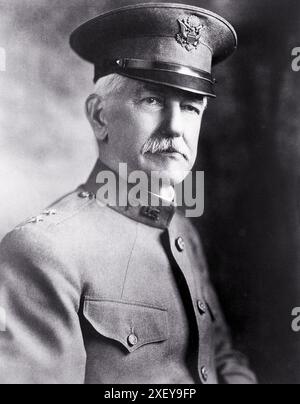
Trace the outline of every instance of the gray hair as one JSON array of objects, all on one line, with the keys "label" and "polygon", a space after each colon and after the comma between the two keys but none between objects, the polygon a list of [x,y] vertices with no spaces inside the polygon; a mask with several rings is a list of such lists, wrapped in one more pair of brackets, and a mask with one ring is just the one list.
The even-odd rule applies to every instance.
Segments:
[{"label": "gray hair", "polygon": [[120,92],[128,82],[128,78],[115,73],[101,78],[96,82],[94,90],[94,93],[104,98],[116,92]]}]

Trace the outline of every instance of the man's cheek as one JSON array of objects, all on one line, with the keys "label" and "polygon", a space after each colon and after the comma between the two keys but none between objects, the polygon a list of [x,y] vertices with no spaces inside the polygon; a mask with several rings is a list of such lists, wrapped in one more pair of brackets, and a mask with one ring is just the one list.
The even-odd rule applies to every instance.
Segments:
[{"label": "man's cheek", "polygon": [[202,124],[202,119],[201,117],[197,117],[193,118],[190,117],[185,120],[185,133],[190,137],[196,139],[198,139],[200,135]]},{"label": "man's cheek", "polygon": [[162,124],[162,122],[160,114],[147,113],[141,112],[140,111],[135,115],[134,116],[134,120],[132,123],[139,131],[139,133],[149,137],[153,134],[158,132]]},{"label": "man's cheek", "polygon": [[130,124],[131,120],[131,118],[133,115],[131,107],[129,106],[124,102],[122,102],[117,100],[115,104],[112,104],[108,105],[106,113],[107,113],[107,121],[111,124],[115,126],[116,124],[117,126],[126,128],[126,126]]},{"label": "man's cheek", "polygon": [[195,156],[196,157],[198,149],[200,137],[200,131],[196,130],[188,137],[188,142],[187,142],[191,150]]}]

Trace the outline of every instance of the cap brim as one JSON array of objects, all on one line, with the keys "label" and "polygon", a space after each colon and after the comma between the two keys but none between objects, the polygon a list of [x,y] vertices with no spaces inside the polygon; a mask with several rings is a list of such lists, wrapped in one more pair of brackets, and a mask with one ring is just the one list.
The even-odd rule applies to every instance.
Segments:
[{"label": "cap brim", "polygon": [[[180,90],[198,95],[214,98],[216,97],[215,93],[213,89],[213,84],[206,80],[202,80],[195,77],[179,75],[179,74],[171,72],[164,72],[149,70],[136,70],[132,69],[129,71],[116,71],[116,73],[129,78],[142,81],[161,85],[166,86]],[[95,80],[97,80],[97,76],[96,74]]]}]

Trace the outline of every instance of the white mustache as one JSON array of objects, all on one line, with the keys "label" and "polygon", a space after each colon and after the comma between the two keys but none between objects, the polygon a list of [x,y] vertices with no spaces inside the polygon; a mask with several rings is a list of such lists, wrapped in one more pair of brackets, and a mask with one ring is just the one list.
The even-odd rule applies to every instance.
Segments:
[{"label": "white mustache", "polygon": [[163,139],[159,139],[155,138],[157,139],[149,139],[142,149],[142,153],[143,155],[147,153],[153,154],[168,153],[177,153],[181,154],[185,157],[184,158],[188,160],[188,154],[182,151],[180,147],[177,147],[174,143],[173,139],[169,138]]}]

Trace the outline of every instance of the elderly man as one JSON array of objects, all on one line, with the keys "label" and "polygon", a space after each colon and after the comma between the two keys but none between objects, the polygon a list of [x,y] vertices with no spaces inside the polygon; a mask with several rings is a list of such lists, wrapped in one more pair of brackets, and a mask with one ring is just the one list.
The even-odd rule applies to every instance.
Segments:
[{"label": "elderly man", "polygon": [[[40,215],[25,222],[7,236],[2,243],[0,254],[0,302],[3,325],[0,334],[0,383],[173,384],[255,383],[255,378],[242,355],[233,350],[229,334],[209,277],[200,241],[189,220],[176,209],[174,187],[182,182],[195,163],[202,119],[208,97],[214,97],[211,66],[232,53],[237,43],[235,31],[227,21],[209,11],[189,6],[161,3],[125,7],[102,15],[78,28],[71,36],[71,46],[81,57],[95,64],[95,92],[87,100],[86,111],[99,145],[99,159],[87,183],[59,201]],[[99,178],[102,172],[116,174],[120,163],[125,163],[129,173],[142,172],[149,178],[153,175],[165,179],[155,188],[147,187],[150,203],[135,203],[128,195],[128,187],[118,187],[116,192],[127,204],[114,203],[101,196]],[[125,179],[118,173],[117,182],[124,183]]]}]

